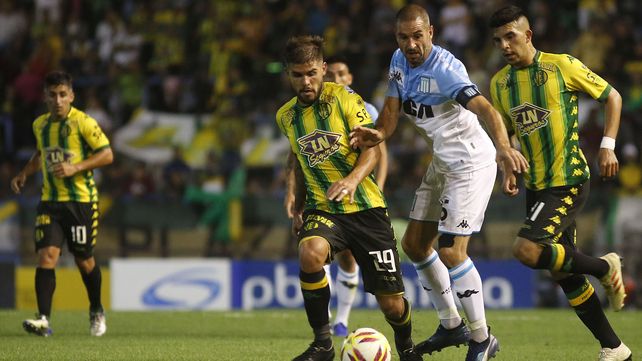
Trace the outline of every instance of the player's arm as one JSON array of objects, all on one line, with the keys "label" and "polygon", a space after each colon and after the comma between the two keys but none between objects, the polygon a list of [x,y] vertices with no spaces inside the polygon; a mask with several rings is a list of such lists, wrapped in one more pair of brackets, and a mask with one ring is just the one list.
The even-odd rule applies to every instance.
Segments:
[{"label": "player's arm", "polygon": [[503,170],[510,171],[517,173],[525,172],[528,168],[528,163],[522,154],[511,146],[507,131],[500,114],[495,110],[485,97],[480,94],[470,99],[465,106],[474,113],[485,123],[494,142],[497,149],[497,157],[499,162],[503,163]]},{"label": "player's arm", "polygon": [[39,151],[36,151],[31,157],[27,163],[24,167],[11,181],[11,187],[15,194],[20,194],[22,186],[24,187],[27,178],[39,170],[41,165],[41,155]]},{"label": "player's arm", "polygon": [[363,179],[371,173],[379,160],[380,155],[380,151],[379,147],[368,147],[366,146],[361,149],[361,153],[358,158],[354,168],[346,177],[332,184],[327,190],[326,195],[330,200],[341,201],[347,194],[350,198],[350,203],[354,203],[354,194],[358,185],[363,181]]},{"label": "player's arm", "polygon": [[612,177],[616,175],[619,170],[619,164],[614,151],[616,137],[619,129],[620,121],[620,117],[622,106],[622,99],[619,93],[615,88],[611,88],[605,104],[605,123],[603,140],[598,153],[598,162],[600,169],[600,175],[603,177]]},{"label": "player's arm", "polygon": [[386,141],[384,141],[379,144],[380,156],[379,161],[377,166],[376,177],[376,181],[379,188],[383,191],[387,177],[388,169],[388,158]]},{"label": "player's arm", "polygon": [[299,232],[303,224],[302,216],[306,198],[306,189],[303,172],[300,164],[296,158],[295,154],[291,151],[287,161],[292,160],[291,165],[292,165],[293,185],[292,191],[294,195],[292,213],[292,231],[295,236]]},{"label": "player's arm", "polygon": [[296,185],[295,168],[297,162],[296,157],[291,150],[287,157],[286,172],[286,188],[284,200],[284,207],[286,211],[288,218],[292,219],[294,215],[295,197],[295,187]]},{"label": "player's arm", "polygon": [[64,162],[57,164],[53,167],[53,175],[59,178],[70,177],[77,173],[101,167],[113,163],[113,153],[110,147],[108,146],[93,154],[86,159],[80,162],[72,164]]}]

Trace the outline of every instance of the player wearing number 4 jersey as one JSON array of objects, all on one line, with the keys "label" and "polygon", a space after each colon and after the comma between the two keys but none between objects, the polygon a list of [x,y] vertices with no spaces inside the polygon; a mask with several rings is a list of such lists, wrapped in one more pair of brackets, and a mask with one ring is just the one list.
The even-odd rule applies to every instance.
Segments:
[{"label": "player wearing number 4 jersey", "polygon": [[323,60],[322,39],[317,36],[298,36],[289,40],[285,49],[286,71],[292,88],[296,95],[278,110],[276,120],[280,129],[289,139],[295,175],[295,202],[293,212],[293,230],[298,239],[301,290],[308,321],[314,333],[314,340],[304,352],[294,358],[295,361],[329,361],[334,359],[335,353],[331,336],[328,309],[330,294],[328,278],[323,266],[331,261],[335,254],[347,249],[351,251],[361,270],[364,289],[375,296],[386,319],[394,330],[396,346],[402,361],[421,361],[421,356],[415,353],[413,347],[410,305],[403,296],[404,287],[394,235],[382,193],[375,181],[373,171],[379,156],[379,148],[352,149],[349,144],[349,130],[358,124],[372,127],[372,120],[361,97],[346,86],[322,80],[328,66]]},{"label": "player wearing number 4 jersey", "polygon": [[[402,243],[404,250],[413,262],[420,278],[438,312],[440,324],[434,335],[416,346],[417,353],[431,353],[453,345],[468,344],[467,360],[483,361],[495,355],[499,346],[486,323],[481,278],[473,262],[467,255],[467,246],[471,235],[480,230],[496,176],[496,157],[505,167],[519,172],[527,168],[526,160],[511,147],[501,117],[470,80],[463,64],[448,51],[432,43],[433,29],[426,10],[417,5],[407,5],[397,13],[396,36],[399,49],[393,54],[389,70],[389,84],[385,103],[375,129],[356,126],[351,134],[353,146],[374,146],[392,134],[395,129],[401,110],[411,119],[422,136],[432,145],[434,157],[416,193],[410,216],[410,221]],[[457,310],[453,296],[458,296],[468,320],[468,326],[464,323]],[[482,128],[478,118],[486,123],[497,148]],[[438,242],[439,252],[434,252],[433,245]]]},{"label": "player wearing number 4 jersey", "polygon": [[48,336],[53,333],[49,322],[53,294],[56,286],[55,269],[64,242],[73,254],[87,291],[90,304],[90,335],[101,336],[106,332],[105,316],[101,302],[101,272],[92,254],[96,241],[98,222],[98,196],[92,169],[112,163],[113,157],[108,140],[95,120],[71,105],[74,99],[71,76],[63,72],[53,72],[46,75],[44,96],[49,112],[37,118],[32,125],[37,142],[37,151],[22,170],[12,179],[11,186],[15,193],[20,193],[28,177],[40,170],[43,176],[42,197],[37,209],[35,232],[35,247],[38,254],[38,264],[35,274],[35,282],[38,311],[37,318],[23,321],[23,327],[27,332],[42,336]]},{"label": "player wearing number 4 jersey", "polygon": [[[631,359],[631,352],[615,333],[608,321],[591,284],[585,275],[590,274],[601,280],[613,309],[617,311],[622,308],[625,295],[619,256],[613,252],[599,258],[583,254],[576,247],[576,217],[585,203],[589,190],[589,167],[579,146],[578,131],[578,93],[582,92],[605,104],[605,130],[598,157],[601,177],[612,177],[618,172],[618,162],[613,150],[620,120],[621,96],[608,83],[570,55],[542,53],[534,48],[532,41],[533,33],[524,12],[516,6],[507,6],[494,13],[490,21],[494,43],[508,64],[491,79],[491,91],[494,105],[502,115],[510,132],[517,137],[531,169],[524,174],[527,204],[527,216],[513,247],[514,256],[528,267],[549,270],[566,295],[579,318],[601,344],[599,361],[619,361]],[[518,193],[515,173],[506,169],[503,173],[503,191],[512,197]]]}]

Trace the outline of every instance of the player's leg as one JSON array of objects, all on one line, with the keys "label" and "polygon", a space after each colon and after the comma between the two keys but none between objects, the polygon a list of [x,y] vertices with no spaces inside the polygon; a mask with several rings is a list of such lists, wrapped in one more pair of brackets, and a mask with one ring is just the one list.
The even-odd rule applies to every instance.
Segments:
[{"label": "player's leg", "polygon": [[494,356],[500,347],[494,336],[490,334],[485,315],[485,309],[481,277],[467,251],[470,235],[480,231],[483,223],[484,214],[492,192],[497,170],[494,164],[487,167],[467,173],[445,175],[446,179],[442,196],[444,200],[442,214],[439,225],[438,254],[448,269],[452,285],[453,293],[459,300],[465,312],[471,332],[466,360],[486,360]]},{"label": "player's leg", "polygon": [[304,305],[308,321],[314,333],[314,340],[304,352],[292,360],[295,361],[331,361],[335,355],[331,334],[328,310],[330,298],[330,292],[328,276],[323,266],[331,260],[331,242],[336,240],[339,227],[335,218],[324,212],[312,212],[304,214],[304,223],[299,234],[299,259],[300,271],[299,275],[301,289],[304,301]]},{"label": "player's leg", "polygon": [[411,308],[409,303],[403,298],[404,286],[396,240],[391,226],[389,217],[386,210],[382,208],[375,208],[350,216],[355,221],[345,229],[350,238],[350,248],[361,270],[364,290],[375,295],[386,320],[394,330],[395,345],[401,361],[422,361],[421,355],[415,352],[412,334]]},{"label": "player's leg", "polygon": [[90,305],[89,313],[90,329],[91,336],[101,336],[105,333],[107,328],[104,311],[101,300],[101,295],[102,275],[100,267],[95,261],[93,254],[97,239],[98,217],[98,203],[87,203],[67,202],[64,224],[68,243],[68,247],[73,254],[77,266],[86,289]]},{"label": "player's leg", "polygon": [[616,358],[608,358],[606,359],[624,360],[631,356],[631,352],[621,341],[612,328],[606,316],[599,300],[591,284],[586,276],[577,274],[554,273],[553,277],[560,285],[574,310],[576,314],[599,342],[604,353],[613,353],[617,355],[621,354],[626,357]]},{"label": "player's leg", "polygon": [[463,322],[457,310],[451,289],[451,284],[447,269],[433,248],[438,235],[438,223],[442,215],[441,195],[443,191],[445,177],[437,171],[433,164],[431,164],[416,192],[409,218],[411,219],[406,230],[402,243],[404,251],[413,263],[423,287],[428,293],[430,299],[438,313],[441,322],[434,335],[416,346],[417,351],[421,353],[431,353],[446,347],[467,342],[468,338],[468,329]]},{"label": "player's leg", "polygon": [[513,246],[513,254],[520,262],[534,269],[545,269],[555,272],[592,275],[600,279],[607,292],[612,308],[617,311],[623,307],[623,301],[626,295],[622,281],[620,258],[617,254],[611,253],[601,257],[595,257],[584,254],[577,250],[574,245],[558,241],[566,229],[571,229],[575,232],[575,218],[585,204],[589,190],[589,182],[580,185],[557,187],[535,192],[527,190],[527,217]]},{"label": "player's leg", "polygon": [[61,252],[61,246],[63,242],[63,235],[62,228],[59,222],[58,210],[55,204],[50,202],[41,202],[38,206],[37,211],[35,231],[35,246],[38,256],[38,264],[35,274],[35,288],[38,307],[38,313],[35,319],[28,319],[23,322],[23,327],[27,332],[42,336],[49,336],[52,332],[49,322],[51,314],[52,300],[56,285],[55,269]]},{"label": "player's leg", "polygon": [[334,288],[337,298],[337,308],[333,328],[333,334],[336,336],[347,336],[348,332],[348,327],[349,315],[356,296],[356,293],[359,280],[359,268],[350,250],[348,249],[339,253],[335,256],[338,266],[338,272]]}]

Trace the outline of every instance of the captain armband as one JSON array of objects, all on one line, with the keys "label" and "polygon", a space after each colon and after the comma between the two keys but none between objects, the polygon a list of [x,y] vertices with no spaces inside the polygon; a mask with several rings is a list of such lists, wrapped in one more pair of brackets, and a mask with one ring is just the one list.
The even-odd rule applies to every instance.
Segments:
[{"label": "captain armband", "polygon": [[455,99],[455,100],[463,106],[466,107],[467,103],[473,98],[482,94],[479,91],[474,85],[469,85],[471,86],[464,87],[458,94]]}]

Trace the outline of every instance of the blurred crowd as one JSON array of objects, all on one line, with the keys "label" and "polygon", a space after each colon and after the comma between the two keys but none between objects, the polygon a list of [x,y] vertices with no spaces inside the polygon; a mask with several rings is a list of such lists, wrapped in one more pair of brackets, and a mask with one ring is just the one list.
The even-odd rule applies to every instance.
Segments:
[{"label": "blurred crowd", "polygon": [[[140,0],[0,0],[0,181],[0,196],[9,196],[9,180],[34,151],[34,140],[30,123],[43,112],[42,87],[44,74],[56,68],[72,73],[76,95],[75,106],[94,116],[109,135],[126,125],[139,109],[177,113],[206,114],[212,118],[231,119],[227,124],[235,136],[228,137],[224,147],[214,147],[204,166],[193,170],[177,148],[171,162],[164,165],[145,164],[117,154],[117,163],[103,171],[101,191],[116,197],[181,198],[190,184],[225,188],[234,170],[244,165],[243,145],[260,135],[267,134],[277,142],[281,137],[273,118],[278,107],[293,95],[282,72],[281,52],[288,36],[303,33],[321,34],[326,39],[326,54],[345,56],[356,78],[352,87],[366,99],[381,108],[387,84],[387,68],[396,44],[394,36],[395,14],[406,0],[247,0]],[[537,0],[511,2],[523,6],[531,16],[535,47],[542,51],[570,53],[610,82],[624,97],[624,111],[616,150],[623,169],[619,182],[599,183],[632,194],[642,194],[642,167],[639,154],[642,139],[642,5],[636,0],[590,0],[568,1]],[[435,29],[435,43],[449,49],[464,62],[472,79],[486,95],[490,77],[504,62],[493,48],[486,19],[506,1],[492,0],[416,0],[428,10]],[[390,196],[411,196],[430,159],[430,153],[408,122],[403,122],[389,143],[390,173],[386,193]],[[246,167],[246,193],[268,193],[278,197],[283,189],[283,159],[270,166]],[[580,108],[581,138],[586,156],[594,166],[602,131],[601,107],[587,99]]]}]

